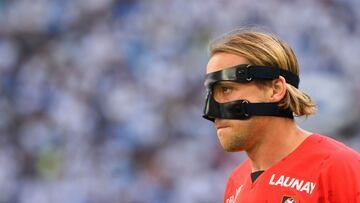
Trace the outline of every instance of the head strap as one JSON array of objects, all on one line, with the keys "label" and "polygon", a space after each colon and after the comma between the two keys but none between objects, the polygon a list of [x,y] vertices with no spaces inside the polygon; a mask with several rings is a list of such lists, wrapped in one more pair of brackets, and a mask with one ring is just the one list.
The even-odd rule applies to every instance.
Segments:
[{"label": "head strap", "polygon": [[269,66],[263,66],[248,64],[241,64],[236,66],[228,68],[222,70],[207,74],[205,82],[205,86],[209,87],[209,84],[219,81],[231,81],[243,83],[247,83],[253,81],[254,79],[263,80],[273,80],[279,78],[279,76],[283,76],[285,78],[286,82],[297,88],[299,84],[300,80],[298,76],[291,72],[286,70],[275,67]]}]

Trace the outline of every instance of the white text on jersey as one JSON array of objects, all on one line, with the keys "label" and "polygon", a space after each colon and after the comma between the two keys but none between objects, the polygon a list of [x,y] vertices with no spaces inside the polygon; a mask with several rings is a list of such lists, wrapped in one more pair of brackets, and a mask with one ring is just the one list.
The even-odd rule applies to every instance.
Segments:
[{"label": "white text on jersey", "polygon": [[227,197],[226,203],[235,203],[236,200],[239,194],[242,189],[243,185],[239,186],[236,190],[236,194],[231,196],[228,198]]},{"label": "white text on jersey", "polygon": [[272,174],[271,179],[270,177],[269,185],[279,186],[284,187],[288,187],[293,188],[301,192],[305,192],[308,194],[312,194],[313,191],[316,185],[314,182],[306,181],[295,178],[282,175],[279,178],[276,174]]}]

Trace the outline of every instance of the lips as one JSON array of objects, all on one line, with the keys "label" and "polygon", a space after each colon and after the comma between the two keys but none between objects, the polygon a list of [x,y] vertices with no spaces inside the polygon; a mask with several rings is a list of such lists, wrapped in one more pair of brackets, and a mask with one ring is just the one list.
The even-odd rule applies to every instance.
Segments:
[{"label": "lips", "polygon": [[217,130],[228,127],[229,126],[216,126],[216,128]]},{"label": "lips", "polygon": [[224,128],[229,127],[231,126],[227,124],[226,121],[227,120],[220,119],[216,119],[215,122],[215,128],[218,130]]},{"label": "lips", "polygon": [[224,128],[229,127],[229,125],[227,125],[220,123],[216,123],[215,126],[217,130]]}]

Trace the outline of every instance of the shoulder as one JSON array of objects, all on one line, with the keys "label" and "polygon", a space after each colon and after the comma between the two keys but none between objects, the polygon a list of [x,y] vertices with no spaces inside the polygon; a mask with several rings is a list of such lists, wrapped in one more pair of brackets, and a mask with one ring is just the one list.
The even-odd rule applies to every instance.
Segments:
[{"label": "shoulder", "polygon": [[354,150],[339,142],[331,138],[323,137],[323,144],[320,144],[321,150],[320,150],[323,155],[323,160],[320,165],[319,183],[319,187],[324,190],[324,198],[331,200],[331,202],[358,202],[360,199],[360,154]]},{"label": "shoulder", "polygon": [[322,137],[324,143],[319,145],[320,149],[319,150],[323,157],[320,163],[319,168],[320,176],[321,180],[329,186],[336,187],[342,186],[346,189],[346,186],[353,185],[359,190],[360,188],[360,154],[356,151],[348,147],[342,143],[328,137]]},{"label": "shoulder", "polygon": [[[300,163],[306,165],[310,163],[314,166],[318,166],[321,170],[325,165],[340,161],[343,161],[343,159],[354,159],[359,158],[359,153],[353,150],[342,143],[332,138],[317,134],[313,134],[304,141],[297,151],[296,156],[296,163]],[[315,169],[319,171],[319,168]]]},{"label": "shoulder", "polygon": [[327,161],[325,165],[323,166],[329,170],[334,172],[335,173],[342,173],[342,175],[346,175],[343,173],[352,173],[359,174],[359,178],[358,181],[360,181],[360,154],[354,150],[345,146],[344,147],[335,149],[334,151],[330,153]]},{"label": "shoulder", "polygon": [[303,160],[301,163],[305,164],[306,167],[310,162],[312,166],[312,170],[315,174],[330,175],[339,172],[344,171],[348,173],[360,173],[360,154],[354,150],[348,147],[342,143],[332,138],[317,134],[313,134],[308,139],[306,145],[302,148],[301,155],[297,160]]},{"label": "shoulder", "polygon": [[360,155],[357,151],[354,150],[342,143],[341,142],[329,137],[317,134],[315,134],[311,137],[312,141],[312,145],[308,146],[317,154],[322,155],[328,157],[330,161],[331,160],[335,161],[337,160],[341,161],[342,159],[347,157],[350,158],[359,159]]},{"label": "shoulder", "polygon": [[347,146],[339,141],[336,140],[332,138],[320,135],[316,135],[319,143],[319,147],[315,148],[325,155],[328,155],[325,157],[328,157],[328,162],[332,163],[333,162],[338,163],[342,163],[342,162],[346,163],[350,161],[356,163],[356,164],[360,164],[360,154],[356,151]]}]

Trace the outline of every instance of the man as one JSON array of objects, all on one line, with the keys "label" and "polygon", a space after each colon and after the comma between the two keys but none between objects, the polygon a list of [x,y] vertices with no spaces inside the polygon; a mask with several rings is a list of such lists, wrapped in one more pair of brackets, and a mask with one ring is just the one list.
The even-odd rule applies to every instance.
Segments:
[{"label": "man", "polygon": [[207,75],[205,81],[208,93],[203,117],[214,122],[219,140],[224,150],[231,152],[244,151],[248,154],[248,159],[235,169],[228,180],[224,197],[224,203],[295,202],[324,202],[339,203],[360,202],[360,157],[359,153],[332,139],[318,134],[308,132],[298,128],[292,116],[308,116],[315,113],[315,105],[311,98],[298,89],[299,81],[299,68],[296,57],[291,49],[287,44],[271,34],[248,30],[238,30],[224,35],[210,44],[210,57],[207,67]]}]

